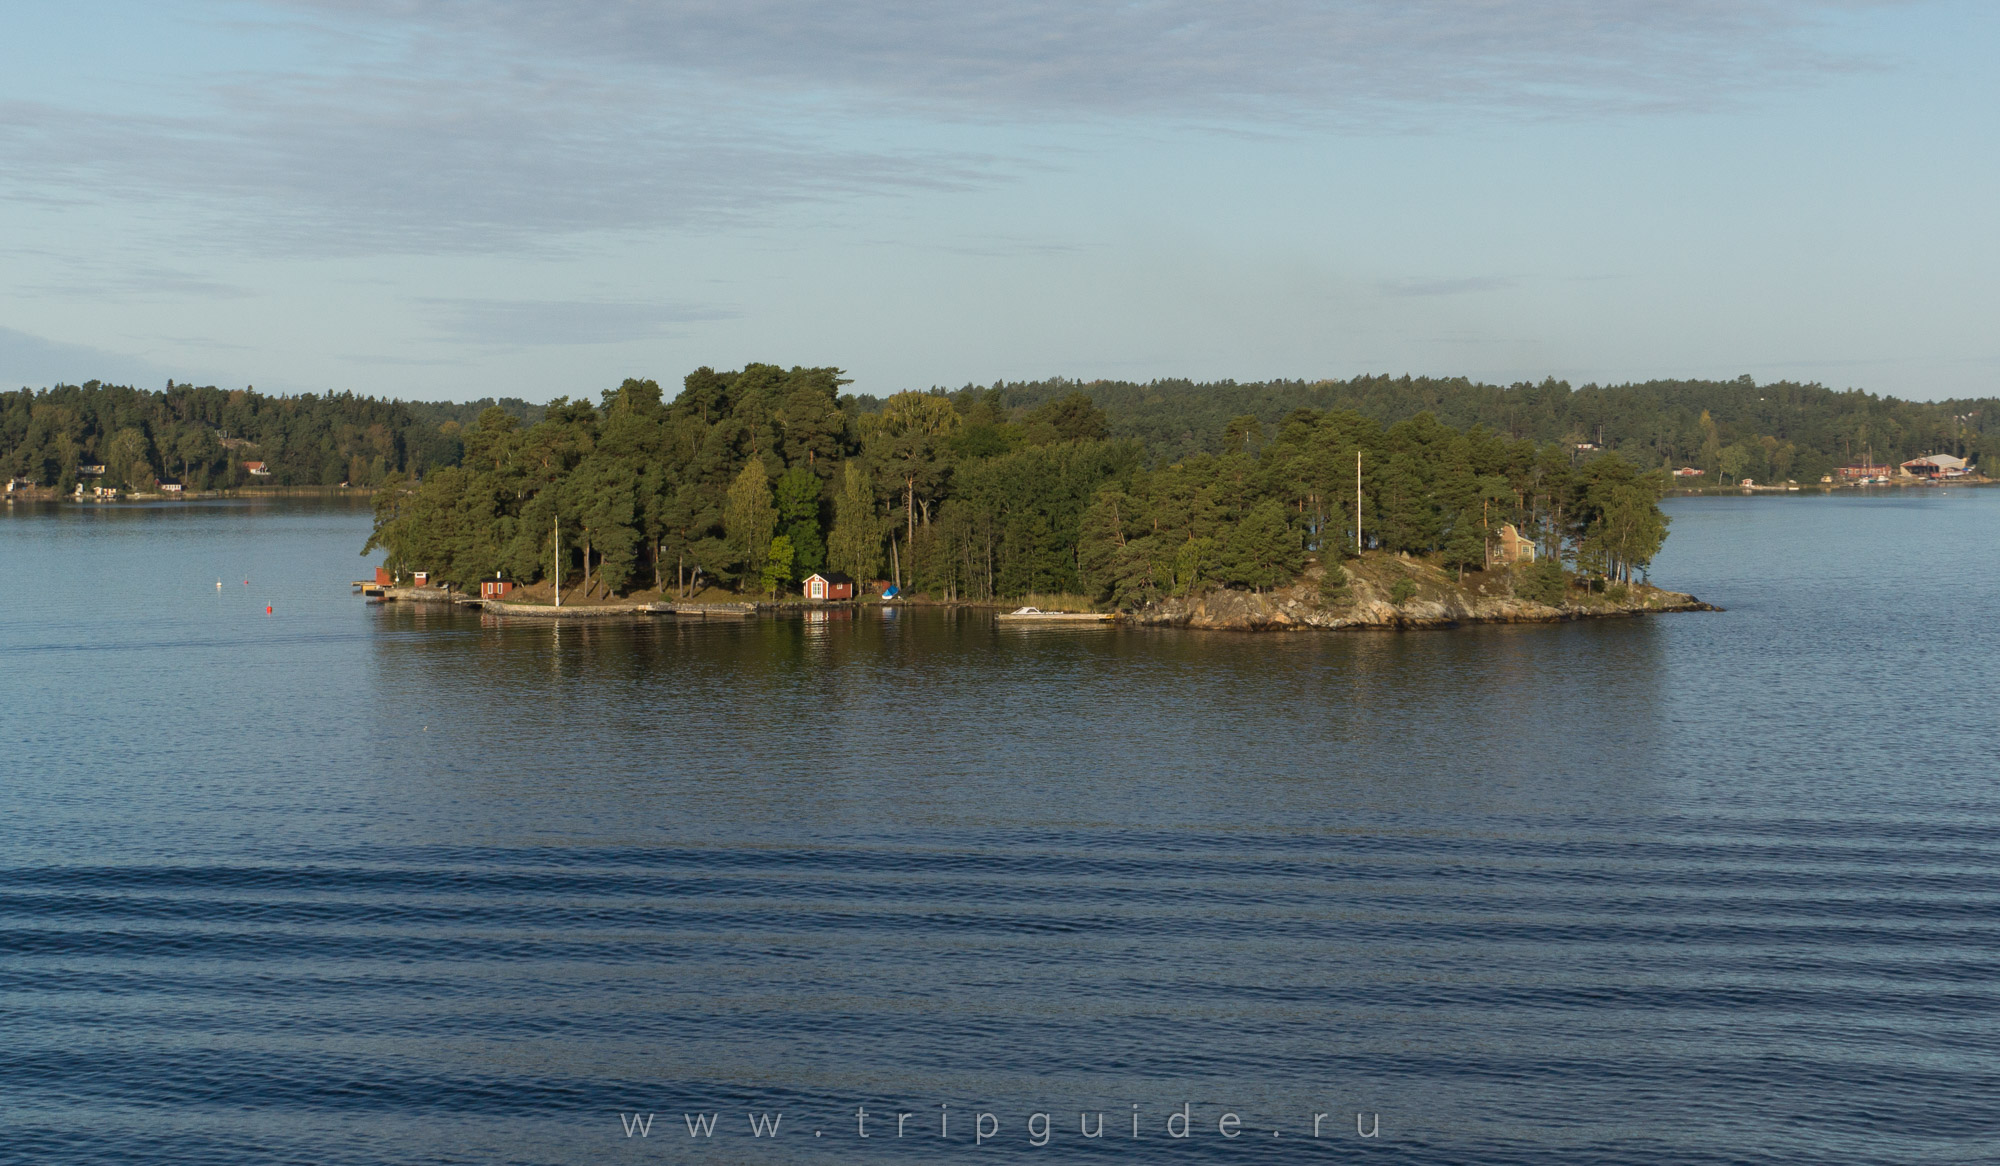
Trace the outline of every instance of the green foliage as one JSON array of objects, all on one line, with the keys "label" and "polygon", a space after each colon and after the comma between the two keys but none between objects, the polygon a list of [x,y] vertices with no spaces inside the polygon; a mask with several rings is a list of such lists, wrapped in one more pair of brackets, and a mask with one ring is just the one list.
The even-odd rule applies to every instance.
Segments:
[{"label": "green foliage", "polygon": [[772,499],[769,476],[762,461],[754,458],[746,462],[728,490],[724,526],[732,557],[745,577],[761,575],[777,521],[777,515]]},{"label": "green foliage", "polygon": [[1400,606],[1416,595],[1418,589],[1417,584],[1411,579],[1406,577],[1397,579],[1390,588],[1391,603]]},{"label": "green foliage", "polygon": [[1207,578],[1214,561],[1215,539],[1208,537],[1192,537],[1174,547],[1172,558],[1160,575],[1163,584],[1172,594],[1184,597],[1190,595]]},{"label": "green foliage", "polygon": [[[735,373],[696,369],[670,404],[652,381],[629,380],[592,403],[557,399],[532,426],[498,406],[485,407],[462,438],[463,466],[383,497],[373,546],[388,548],[392,564],[468,582],[498,569],[530,582],[563,563],[564,577],[590,589],[625,590],[646,579],[684,589],[700,579],[765,591],[825,565],[866,582],[889,567],[910,592],[969,599],[1075,592],[1121,608],[1223,586],[1267,591],[1295,580],[1310,557],[1336,560],[1354,547],[1359,459],[1362,539],[1373,548],[1480,566],[1489,529],[1509,521],[1553,550],[1625,575],[1649,561],[1666,529],[1655,504],[1660,483],[1615,455],[1578,463],[1571,450],[1448,425],[1426,412],[1385,427],[1357,411],[1294,409],[1272,425],[1250,412],[1233,414],[1214,451],[1168,460],[1134,440],[1103,436],[1118,425],[1075,386],[1023,410],[1006,407],[1005,394],[910,392],[864,410],[838,397],[838,370],[750,365]],[[791,556],[773,563],[778,538]]]},{"label": "green foliage", "polygon": [[1581,555],[1587,566],[1614,579],[1629,582],[1634,569],[1646,567],[1665,541],[1669,520],[1656,506],[1665,485],[1654,476],[1643,476],[1619,458],[1600,458],[1586,465],[1574,504],[1574,516],[1582,528]]},{"label": "green foliage", "polygon": [[1065,396],[1048,402],[1028,412],[1024,420],[1027,440],[1037,445],[1069,441],[1101,441],[1108,436],[1108,419],[1105,411],[1097,407],[1085,393],[1073,392]]},{"label": "green foliage", "polygon": [[1079,578],[1086,591],[1121,607],[1137,606],[1158,597],[1161,587],[1138,521],[1142,509],[1131,495],[1114,485],[1102,489],[1081,519],[1079,530],[1078,557]]},{"label": "green foliage", "polygon": [[775,500],[778,528],[789,541],[795,553],[793,564],[794,578],[802,578],[827,566],[826,547],[822,534],[822,494],[825,484],[810,464],[794,464],[779,477],[776,485]]},{"label": "green foliage", "polygon": [[573,519],[583,551],[583,585],[587,594],[594,583],[613,593],[628,584],[635,564],[639,533],[635,528],[637,509],[634,477],[611,458],[594,455],[586,458],[561,485],[561,508]]},{"label": "green foliage", "polygon": [[126,485],[135,490],[151,489],[157,477],[152,471],[153,455],[151,443],[143,431],[135,427],[126,427],[114,434],[108,444],[104,457],[107,478],[112,482]]},{"label": "green foliage", "polygon": [[877,511],[877,501],[868,473],[859,462],[850,459],[843,463],[839,479],[840,487],[835,501],[836,517],[828,545],[828,563],[832,570],[844,573],[863,583],[879,576],[882,564],[882,526]]},{"label": "green foliage", "polygon": [[1349,576],[1344,568],[1338,562],[1326,565],[1320,584],[1320,600],[1330,606],[1339,606],[1351,603],[1353,599]]},{"label": "green foliage", "polygon": [[[1756,444],[1767,467],[1751,477],[1814,481],[1840,464],[1871,454],[1876,464],[1892,464],[1929,452],[2000,456],[2000,402],[1990,398],[1924,402],[1792,382],[1666,380],[1610,386],[1573,386],[1553,379],[1500,386],[1453,378],[1364,376],[1348,380],[1195,383],[1189,380],[1001,383],[958,390],[954,400],[978,398],[1004,413],[1020,418],[1052,401],[1079,393],[1108,414],[1108,437],[1143,441],[1156,464],[1232,450],[1231,420],[1251,415],[1269,430],[1300,410],[1351,413],[1384,427],[1428,411],[1450,430],[1484,429],[1541,444],[1592,442],[1647,467],[1688,464],[1707,470],[1706,482],[1715,483],[1722,448],[1741,442]],[[864,397],[856,405],[865,414],[881,404]]]},{"label": "green foliage", "polygon": [[[82,465],[103,462],[111,485],[177,477],[194,490],[245,483],[244,461],[265,461],[274,486],[340,483],[381,487],[370,549],[386,549],[391,567],[424,569],[464,585],[499,570],[530,583],[563,564],[565,583],[619,591],[642,583],[760,585],[775,536],[791,541],[793,577],[824,564],[863,580],[881,576],[890,551],[911,589],[967,599],[1081,590],[1122,607],[1217,586],[1274,587],[1295,576],[1308,553],[1326,562],[1355,553],[1356,457],[1361,461],[1360,531],[1367,546],[1474,566],[1474,539],[1509,521],[1538,542],[1545,560],[1519,582],[1561,603],[1563,557],[1619,583],[1646,569],[1667,533],[1656,503],[1665,482],[1637,468],[1690,463],[1718,476],[1808,480],[1864,453],[1883,465],[1935,450],[1992,461],[1994,401],[1911,402],[1790,383],[1667,381],[1608,387],[1371,377],[1315,383],[1047,382],[900,394],[886,401],[842,397],[840,370],[751,364],[735,372],[695,369],[670,402],[655,381],[631,379],[591,400],[405,403],[341,395],[283,397],[174,385],[159,393],[96,383],[0,394],[0,470],[67,491]],[[761,475],[763,507],[745,483]]]},{"label": "green foliage", "polygon": [[1454,518],[1442,548],[1442,558],[1445,566],[1458,569],[1461,576],[1466,569],[1480,570],[1485,566],[1488,541],[1487,533],[1480,524],[1478,513],[1462,510]]},{"label": "green foliage", "polygon": [[1549,606],[1559,606],[1565,601],[1567,593],[1567,578],[1560,561],[1550,558],[1540,559],[1523,569],[1516,584],[1515,592],[1518,597]]},{"label": "green foliage", "polygon": [[[427,570],[465,585],[501,569],[524,583],[549,576],[560,559],[566,586],[616,592],[646,583],[686,590],[697,580],[758,585],[777,534],[791,540],[794,568],[823,562],[822,474],[832,474],[857,445],[847,416],[838,402],[839,370],[750,365],[735,374],[696,369],[671,404],[654,381],[630,379],[603,394],[601,404],[558,398],[529,425],[504,402],[483,407],[462,439],[463,463],[452,475],[439,471],[378,496],[377,525],[368,547],[386,549],[391,567]],[[783,522],[770,484],[774,473],[784,496]]]},{"label": "green foliage", "polygon": [[789,538],[781,534],[772,538],[765,556],[760,575],[763,590],[768,594],[775,594],[780,587],[792,580],[793,571],[794,549]]},{"label": "green foliage", "polygon": [[1720,450],[1719,461],[1722,478],[1726,484],[1733,484],[1746,478],[1758,481],[1767,480],[1769,476],[1763,448],[1759,442],[1739,441]]},{"label": "green foliage", "polygon": [[0,394],[0,473],[46,486],[73,486],[82,464],[104,464],[110,483],[149,487],[159,478],[175,479],[194,491],[239,486],[249,480],[244,461],[263,461],[271,473],[259,483],[284,486],[353,484],[372,486],[460,461],[462,421],[450,416],[432,420],[428,407],[343,394],[273,397],[249,389],[225,390],[172,384],[162,392],[91,382]]},{"label": "green foliage", "polygon": [[1262,442],[1264,435],[1263,425],[1254,414],[1245,414],[1230,420],[1223,430],[1223,452],[1235,454],[1253,452]]},{"label": "green foliage", "polygon": [[1229,527],[1221,541],[1215,575],[1220,582],[1262,591],[1287,582],[1298,574],[1305,557],[1298,535],[1287,524],[1284,509],[1277,500],[1267,498],[1250,507],[1240,520]]}]

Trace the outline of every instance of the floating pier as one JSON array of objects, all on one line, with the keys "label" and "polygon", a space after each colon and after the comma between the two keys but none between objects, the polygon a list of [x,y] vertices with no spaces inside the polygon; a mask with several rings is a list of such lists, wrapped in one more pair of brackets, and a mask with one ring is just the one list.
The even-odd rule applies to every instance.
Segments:
[{"label": "floating pier", "polygon": [[1117,619],[1116,615],[1107,613],[1047,612],[1033,608],[1022,608],[1017,610],[996,615],[996,620],[1014,622],[1056,622],[1087,623],[1108,622]]}]

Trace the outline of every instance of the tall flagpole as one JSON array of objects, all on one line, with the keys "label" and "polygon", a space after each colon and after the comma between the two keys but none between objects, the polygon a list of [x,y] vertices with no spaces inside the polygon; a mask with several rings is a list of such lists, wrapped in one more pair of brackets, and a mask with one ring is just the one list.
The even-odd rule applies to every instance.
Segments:
[{"label": "tall flagpole", "polygon": [[1358,557],[1362,551],[1362,450],[1357,447],[1356,464],[1356,489],[1357,493],[1356,510],[1356,541],[1355,546]]},{"label": "tall flagpole", "polygon": [[555,595],[554,606],[560,607],[560,526],[559,515],[555,518],[554,529],[555,546],[554,551],[554,577]]}]

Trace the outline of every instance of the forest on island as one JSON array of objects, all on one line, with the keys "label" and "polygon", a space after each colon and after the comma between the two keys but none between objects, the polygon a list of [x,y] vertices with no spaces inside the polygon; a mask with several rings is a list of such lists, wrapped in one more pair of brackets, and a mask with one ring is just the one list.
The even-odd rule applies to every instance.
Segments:
[{"label": "forest on island", "polygon": [[595,403],[559,398],[530,426],[496,406],[464,431],[461,464],[429,471],[419,485],[381,492],[370,550],[383,549],[392,570],[422,570],[465,587],[500,574],[526,584],[550,576],[560,560],[565,587],[592,595],[724,585],[746,593],[783,593],[812,572],[830,570],[952,600],[984,600],[1038,593],[1079,593],[1122,607],[1214,586],[1267,589],[1295,580],[1311,559],[1354,554],[1357,454],[1363,546],[1440,557],[1449,568],[1481,569],[1498,526],[1510,522],[1586,572],[1624,580],[1645,569],[1667,533],[1657,502],[1665,480],[1618,455],[1580,459],[1570,447],[1503,436],[1480,426],[1456,430],[1424,412],[1386,426],[1353,410],[1296,408],[1272,426],[1247,413],[1221,424],[1215,450],[1163,457],[1139,438],[1115,436],[1110,415],[1080,391],[1009,407],[1004,390],[900,393],[863,409],[837,369],[750,365],[735,373],[697,369],[670,402],[655,381],[628,380]]}]

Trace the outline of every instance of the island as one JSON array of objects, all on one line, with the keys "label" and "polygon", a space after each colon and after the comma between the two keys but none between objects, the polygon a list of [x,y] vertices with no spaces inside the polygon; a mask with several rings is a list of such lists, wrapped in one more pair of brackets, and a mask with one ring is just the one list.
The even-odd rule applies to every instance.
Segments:
[{"label": "island", "polygon": [[1249,414],[1227,420],[1214,449],[1182,455],[1112,433],[1111,417],[1080,390],[1030,408],[1008,407],[999,391],[904,392],[862,409],[837,369],[751,365],[733,372],[697,369],[670,403],[654,381],[628,380],[597,401],[557,399],[533,425],[492,406],[464,431],[461,461],[381,490],[366,553],[385,552],[386,598],[451,598],[514,614],[607,614],[750,605],[749,611],[838,603],[937,603],[1115,614],[1142,623],[1251,628],[1442,625],[1707,609],[1698,599],[1652,588],[1644,574],[1668,533],[1659,502],[1670,481],[1623,456],[1446,425],[1426,410],[1386,426],[1355,410],[1296,408],[1271,427]]}]

